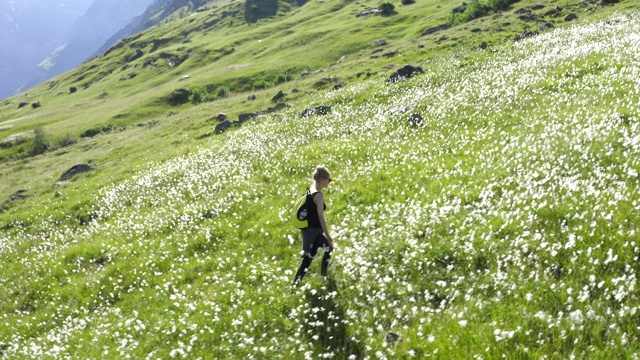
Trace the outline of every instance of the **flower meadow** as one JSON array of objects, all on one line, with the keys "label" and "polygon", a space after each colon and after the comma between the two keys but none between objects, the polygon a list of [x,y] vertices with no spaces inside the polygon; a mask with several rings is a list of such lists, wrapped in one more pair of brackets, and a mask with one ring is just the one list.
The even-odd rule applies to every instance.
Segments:
[{"label": "flower meadow", "polygon": [[[149,167],[125,182],[81,191],[96,192],[81,225],[57,209],[52,198],[38,217],[12,224],[0,236],[1,275],[0,354],[4,358],[279,358],[302,359],[491,358],[638,358],[640,335],[640,293],[637,287],[640,219],[640,13],[618,14],[606,21],[558,29],[492,50],[451,54],[422,64],[425,74],[387,87],[379,78],[320,96],[317,102],[333,105],[332,114],[302,119],[295,110],[264,118],[215,138],[184,155]],[[286,222],[293,200],[305,191],[315,164],[327,164],[335,178],[327,192],[328,222],[337,244],[328,278],[320,278],[317,259],[299,288],[289,288],[299,262],[300,238]],[[420,125],[407,122],[413,112],[423,115]]]}]

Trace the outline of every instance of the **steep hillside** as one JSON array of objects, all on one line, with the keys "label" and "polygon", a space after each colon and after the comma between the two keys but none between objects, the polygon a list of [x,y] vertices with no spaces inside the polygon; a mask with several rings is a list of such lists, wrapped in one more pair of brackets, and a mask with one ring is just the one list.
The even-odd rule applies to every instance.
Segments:
[{"label": "steep hillside", "polygon": [[[0,313],[0,355],[7,358],[353,358],[631,358],[638,353],[638,255],[640,143],[640,57],[640,6],[634,1],[610,3],[528,1],[473,3],[453,16],[460,4],[425,1],[396,6],[393,16],[355,16],[379,3],[341,1],[268,3],[228,1],[205,4],[196,12],[154,26],[115,45],[100,57],[0,105],[0,199],[7,199],[0,213]],[[289,288],[299,261],[300,240],[285,220],[293,200],[308,187],[310,173],[316,164],[327,164],[335,178],[326,194],[329,224],[337,244],[329,277],[320,278],[316,262],[301,287]],[[390,74],[408,62],[423,71],[411,79],[387,83]],[[320,104],[332,107],[328,113],[302,117],[301,111]],[[235,122],[232,127],[215,134],[221,112]],[[92,166],[86,173],[61,176],[76,163]],[[272,102],[280,90],[287,94]]]}]

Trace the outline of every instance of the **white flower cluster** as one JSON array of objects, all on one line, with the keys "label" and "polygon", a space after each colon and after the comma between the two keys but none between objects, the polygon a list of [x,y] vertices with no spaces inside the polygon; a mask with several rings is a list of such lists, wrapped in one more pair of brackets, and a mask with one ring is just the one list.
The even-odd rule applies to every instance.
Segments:
[{"label": "white flower cluster", "polygon": [[[78,352],[94,357],[205,357],[219,355],[254,358],[380,358],[447,356],[465,347],[475,357],[548,351],[587,358],[590,351],[621,350],[638,341],[637,321],[639,306],[637,283],[640,143],[640,15],[633,13],[611,17],[610,21],[555,30],[475,57],[437,60],[424,66],[426,73],[414,79],[387,87],[372,81],[328,94],[320,101],[335,104],[332,114],[301,120],[291,113],[262,120],[234,131],[189,154],[150,167],[130,180],[101,189],[88,225],[72,227],[42,217],[31,228],[0,234],[0,254],[17,259],[36,288],[33,301],[0,318],[0,322],[18,331],[0,334],[0,354],[11,357],[69,357]],[[294,295],[284,295],[298,261],[287,225],[274,226],[272,221],[285,218],[293,196],[302,186],[290,183],[318,163],[327,163],[337,176],[328,196],[330,225],[337,241],[330,282],[321,285],[310,275]],[[412,127],[391,109],[409,106],[425,118],[421,128]],[[51,318],[30,317],[32,309],[48,309]],[[167,343],[148,345],[145,337],[160,334]],[[131,294],[142,294],[146,304],[126,303]],[[14,279],[0,279],[0,289],[7,290]],[[85,296],[81,307],[73,307],[74,296]],[[573,342],[584,345],[574,353]]]}]

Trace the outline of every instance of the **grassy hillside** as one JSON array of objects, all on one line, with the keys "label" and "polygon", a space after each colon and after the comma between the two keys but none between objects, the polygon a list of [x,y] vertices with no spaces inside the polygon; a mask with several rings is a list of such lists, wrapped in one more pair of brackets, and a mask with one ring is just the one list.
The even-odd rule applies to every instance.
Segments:
[{"label": "grassy hillside", "polygon": [[[0,354],[5,358],[364,358],[633,357],[638,351],[638,217],[639,117],[640,27],[638,5],[630,1],[608,5],[563,1],[532,11],[538,22],[518,18],[538,2],[521,1],[504,10],[421,37],[423,31],[452,21],[451,10],[459,5],[424,1],[396,7],[397,16],[356,18],[356,12],[379,3],[330,1],[299,4],[280,2],[275,16],[247,23],[245,3],[211,3],[208,9],[163,24],[127,40],[99,58],[15,98],[5,100],[0,107],[0,139],[37,128],[46,152],[34,156],[33,134],[24,143],[0,148],[0,200],[23,188],[27,197],[6,203],[0,215],[0,311]],[[285,221],[291,203],[306,187],[315,164],[327,164],[336,178],[327,193],[328,221],[338,245],[329,278],[320,278],[315,262],[300,289],[289,290],[299,260],[300,238]],[[267,109],[279,89],[295,107],[265,115],[218,135],[197,139],[214,128],[219,111],[236,120],[239,114]],[[406,62],[421,66],[425,74],[388,86],[385,77]],[[63,171],[81,162],[96,168],[54,187]],[[333,106],[330,115],[300,118],[300,110],[320,103]],[[551,21],[556,27],[516,42],[513,37]],[[193,95],[182,105],[168,100],[175,89],[188,89]],[[564,8],[560,17],[542,15],[557,6]],[[407,120],[416,112],[424,119],[417,127]],[[562,19],[572,11],[579,17],[571,23]]]}]

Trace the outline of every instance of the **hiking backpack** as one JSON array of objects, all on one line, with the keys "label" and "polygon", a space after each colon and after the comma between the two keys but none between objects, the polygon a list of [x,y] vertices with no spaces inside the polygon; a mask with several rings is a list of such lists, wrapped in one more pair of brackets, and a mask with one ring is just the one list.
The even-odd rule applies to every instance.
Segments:
[{"label": "hiking backpack", "polygon": [[295,201],[294,205],[293,210],[290,217],[290,221],[295,227],[299,229],[303,229],[308,227],[308,222],[307,218],[308,214],[308,200],[311,193],[309,189],[308,189],[305,194],[301,196]]}]

